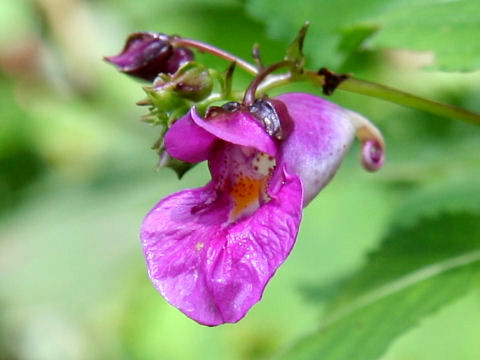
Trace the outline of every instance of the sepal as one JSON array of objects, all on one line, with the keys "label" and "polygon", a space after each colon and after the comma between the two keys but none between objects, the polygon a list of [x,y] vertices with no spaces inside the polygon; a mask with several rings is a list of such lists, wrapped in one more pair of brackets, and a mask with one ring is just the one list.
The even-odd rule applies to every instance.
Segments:
[{"label": "sepal", "polygon": [[213,87],[213,80],[207,68],[203,65],[193,61],[184,64],[178,69],[176,73],[170,76],[159,76],[155,81],[153,85],[154,91],[159,92],[173,92],[177,97],[197,102],[203,100],[211,94]]},{"label": "sepal", "polygon": [[305,36],[309,26],[309,22],[305,22],[294,41],[288,46],[286,53],[285,60],[291,61],[295,64],[294,71],[299,72],[303,71],[303,67],[306,61],[306,59],[303,53],[303,45]]},{"label": "sepal", "polygon": [[191,163],[186,162],[176,159],[169,155],[163,144],[157,151],[159,156],[158,168],[160,169],[166,167],[172,169],[176,174],[179,180],[192,168],[197,164]]}]

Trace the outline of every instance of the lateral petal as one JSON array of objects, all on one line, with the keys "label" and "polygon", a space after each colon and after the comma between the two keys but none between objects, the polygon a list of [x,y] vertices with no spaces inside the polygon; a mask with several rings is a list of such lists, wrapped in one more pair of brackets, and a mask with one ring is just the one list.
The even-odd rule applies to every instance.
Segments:
[{"label": "lateral petal", "polygon": [[203,161],[208,159],[212,145],[216,139],[216,136],[201,128],[193,121],[192,116],[193,109],[183,117],[177,120],[170,128],[167,132],[164,139],[167,152],[175,158],[184,161],[194,163]]},{"label": "lateral petal", "polygon": [[228,223],[228,217],[232,204],[228,196],[224,194],[219,197],[212,183],[202,188],[185,190],[172,195],[159,202],[146,217],[142,225],[141,238],[150,278],[158,290],[167,301],[198,322],[205,325],[214,326],[224,323],[231,323],[240,320],[252,306],[260,300],[267,283],[289,254],[295,242],[301,218],[303,191],[301,182],[298,176],[285,174],[284,184],[274,198],[251,215],[233,223]]}]

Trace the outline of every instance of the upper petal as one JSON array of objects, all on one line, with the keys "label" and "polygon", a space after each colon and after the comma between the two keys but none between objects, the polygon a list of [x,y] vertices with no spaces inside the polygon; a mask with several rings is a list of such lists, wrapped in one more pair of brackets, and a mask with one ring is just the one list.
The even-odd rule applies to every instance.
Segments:
[{"label": "upper petal", "polygon": [[149,273],[151,280],[166,300],[199,323],[212,326],[240,320],[253,305],[260,300],[266,284],[291,251],[296,238],[301,217],[302,201],[302,184],[297,176],[285,175],[284,184],[274,199],[260,207],[254,214],[234,223],[227,222],[231,206],[229,199],[225,196],[217,197],[214,187],[210,184],[202,188],[185,190],[170,196],[158,203],[145,219],[142,225],[141,237]]},{"label": "upper petal", "polygon": [[206,120],[201,117],[193,108],[191,114],[194,122],[199,126],[210,133],[227,142],[257,149],[258,151],[266,153],[272,156],[276,155],[277,149],[274,141],[271,137],[258,122],[253,115],[243,111],[230,112],[221,113]]},{"label": "upper petal", "polygon": [[[294,128],[292,132],[282,145],[279,163],[284,164],[289,172],[300,176],[304,189],[304,207],[308,204],[329,181],[333,176],[351,145],[355,136],[355,127],[350,118],[349,112],[338,106],[319,97],[304,93],[286,93],[275,98],[282,101],[286,106],[290,115],[294,121]],[[274,184],[279,182],[274,179]]]},{"label": "upper petal", "polygon": [[217,137],[198,126],[192,119],[192,113],[196,112],[193,107],[185,116],[174,123],[167,132],[164,139],[167,152],[173,157],[183,161],[195,163],[207,160],[212,146]]}]

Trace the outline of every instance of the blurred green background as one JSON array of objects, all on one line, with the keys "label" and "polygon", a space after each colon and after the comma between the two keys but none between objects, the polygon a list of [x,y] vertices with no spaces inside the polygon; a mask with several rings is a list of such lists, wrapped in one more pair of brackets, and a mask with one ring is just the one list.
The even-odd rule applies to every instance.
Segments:
[{"label": "blurred green background", "polygon": [[[249,60],[252,43],[259,42],[266,63],[280,59],[294,32],[287,39],[269,32],[260,18],[252,16],[253,1],[148,0],[136,2],[127,0],[2,0],[0,8],[0,359],[263,359],[286,350],[300,338],[318,328],[328,285],[351,273],[364,262],[365,254],[374,249],[392,224],[413,222],[418,214],[430,214],[437,205],[435,194],[455,189],[480,189],[479,129],[452,119],[445,119],[357,95],[337,91],[332,100],[366,115],[383,131],[388,145],[387,164],[378,174],[365,173],[358,162],[359,145],[355,145],[333,181],[306,210],[295,249],[267,287],[262,300],[238,324],[209,328],[198,325],[167,304],[148,280],[138,235],[142,218],[159,199],[177,190],[203,185],[210,178],[205,165],[195,167],[180,182],[169,168],[156,172],[156,152],[149,150],[160,130],[137,121],[145,111],[134,104],[144,97],[140,84],[114,70],[101,57],[119,53],[129,32],[148,30],[177,34],[209,42]],[[418,69],[430,61],[430,54],[366,48],[356,52],[336,69],[480,112],[480,73],[423,72]],[[384,355],[383,360],[480,359],[480,291],[473,291],[426,319],[396,341]],[[223,70],[227,64],[203,54],[199,58],[208,65]],[[443,203],[445,210],[465,205],[456,195]],[[304,85],[295,85],[284,90],[306,90],[320,95],[319,89]],[[237,87],[244,86],[249,77],[237,71]],[[305,48],[322,41],[307,38]],[[316,18],[303,14],[315,27]],[[430,195],[430,202],[417,200]]]}]

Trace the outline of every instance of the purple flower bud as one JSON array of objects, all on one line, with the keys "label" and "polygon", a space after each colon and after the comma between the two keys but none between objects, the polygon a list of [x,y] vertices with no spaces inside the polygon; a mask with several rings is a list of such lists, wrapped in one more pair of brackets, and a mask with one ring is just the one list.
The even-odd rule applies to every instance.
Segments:
[{"label": "purple flower bud", "polygon": [[131,34],[127,40],[123,50],[120,54],[115,56],[105,57],[105,60],[113,64],[122,72],[141,79],[152,81],[161,73],[173,74],[184,63],[193,59],[194,55],[189,49],[183,48],[174,48],[170,43],[167,35],[150,32],[141,32]]},{"label": "purple flower bud", "polygon": [[178,70],[181,65],[194,59],[194,54],[190,49],[182,47],[174,48],[174,49],[172,54],[166,62],[164,72],[170,74],[174,74]]}]

